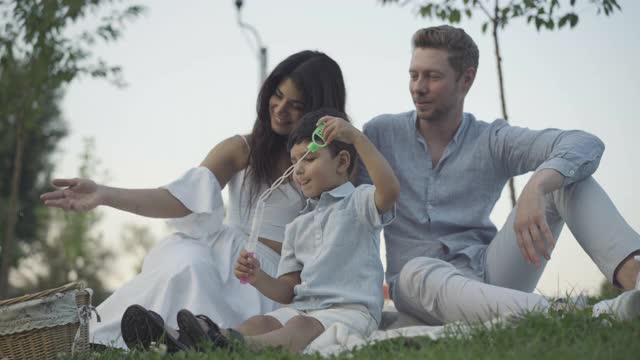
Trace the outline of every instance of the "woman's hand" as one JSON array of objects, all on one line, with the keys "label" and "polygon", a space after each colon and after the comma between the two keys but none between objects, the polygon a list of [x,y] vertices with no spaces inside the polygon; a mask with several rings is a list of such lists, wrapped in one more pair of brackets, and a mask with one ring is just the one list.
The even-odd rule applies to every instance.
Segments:
[{"label": "woman's hand", "polygon": [[72,179],[54,179],[52,183],[56,186],[65,188],[42,194],[40,198],[46,206],[75,211],[89,211],[100,205],[104,204],[104,200],[105,194],[101,187],[93,181],[89,179],[81,179],[76,178]]},{"label": "woman's hand", "polygon": [[252,255],[248,253],[245,249],[242,249],[234,267],[234,273],[237,278],[248,283],[252,285],[256,283],[256,276],[260,268],[260,264],[258,260]]}]

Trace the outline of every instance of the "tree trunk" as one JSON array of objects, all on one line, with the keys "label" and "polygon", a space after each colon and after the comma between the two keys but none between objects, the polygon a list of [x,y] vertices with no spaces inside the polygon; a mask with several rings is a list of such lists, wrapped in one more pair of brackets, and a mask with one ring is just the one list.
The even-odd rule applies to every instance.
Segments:
[{"label": "tree trunk", "polygon": [[[502,61],[499,44],[498,37],[498,18],[499,14],[498,1],[496,0],[496,4],[495,8],[494,17],[492,20],[492,30],[494,42],[497,67],[499,82],[499,87],[503,118],[508,122],[508,117],[506,109],[506,103],[505,99],[503,78],[502,65]],[[509,181],[510,196],[512,207],[515,207],[516,201],[514,178],[510,178]]]},{"label": "tree trunk", "polygon": [[15,231],[17,219],[17,209],[19,190],[19,185],[21,180],[22,162],[26,134],[25,133],[23,119],[16,119],[16,138],[14,164],[12,176],[10,196],[7,208],[7,216],[5,237],[2,246],[2,253],[0,265],[0,299],[7,297],[8,293],[8,283],[9,273],[11,266],[13,251],[15,240]]}]

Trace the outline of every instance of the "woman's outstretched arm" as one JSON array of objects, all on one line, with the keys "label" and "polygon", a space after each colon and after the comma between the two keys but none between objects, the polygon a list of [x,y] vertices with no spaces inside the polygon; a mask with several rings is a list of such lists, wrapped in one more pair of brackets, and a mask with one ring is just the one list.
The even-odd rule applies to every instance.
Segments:
[{"label": "woman's outstretched arm", "polygon": [[[148,189],[133,189],[117,188],[98,184],[91,180],[74,178],[75,179],[53,179],[53,185],[62,188],[40,196],[46,206],[75,211],[89,211],[100,205],[108,206],[118,209],[147,217],[164,218],[174,218],[186,216],[192,212],[167,190],[162,188]],[[248,149],[242,138],[237,136],[224,140],[213,148],[201,164],[201,166],[206,167],[215,175],[219,182],[221,187],[224,187],[231,177],[246,166],[248,159]]]}]

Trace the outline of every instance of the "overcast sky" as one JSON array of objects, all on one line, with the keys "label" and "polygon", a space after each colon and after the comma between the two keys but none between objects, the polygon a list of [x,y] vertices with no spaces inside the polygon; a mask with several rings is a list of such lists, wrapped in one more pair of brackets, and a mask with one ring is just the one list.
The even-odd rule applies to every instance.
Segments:
[{"label": "overcast sky", "polygon": [[[95,54],[123,68],[128,88],[118,89],[103,81],[87,79],[74,82],[69,88],[63,103],[64,114],[72,132],[61,144],[55,175],[61,177],[76,176],[84,137],[94,137],[102,168],[110,173],[109,185],[123,187],[155,187],[168,183],[202,160],[211,147],[229,136],[248,133],[255,118],[255,102],[258,85],[258,62],[245,36],[236,23],[236,11],[233,0],[139,2],[148,6],[148,12],[125,30],[123,38],[116,43],[96,47]],[[640,175],[639,146],[636,137],[640,130],[633,108],[640,98],[639,46],[640,28],[637,22],[640,6],[637,1],[620,1],[624,10],[610,17],[599,16],[586,4],[580,13],[580,21],[576,29],[540,33],[520,20],[513,22],[500,36],[503,59],[508,113],[513,124],[538,129],[550,127],[585,130],[600,137],[608,146],[595,177],[610,195],[625,218],[636,230],[640,230],[640,191],[634,191]],[[375,0],[306,0],[246,0],[242,18],[257,28],[269,52],[269,69],[292,53],[305,49],[323,50],[341,65],[346,80],[348,99],[347,110],[358,127],[378,114],[403,112],[412,109],[408,88],[408,67],[410,56],[410,37],[418,28],[439,24],[416,17],[413,6],[382,6]],[[539,290],[545,294],[564,293],[572,289],[595,291],[604,278],[565,228],[539,285]],[[465,111],[472,112],[480,119],[491,121],[501,116],[493,43],[490,36],[481,33],[481,16],[479,12],[474,19],[461,24],[480,47],[480,66],[474,85],[466,99]],[[159,238],[167,231],[162,220],[152,220],[102,207],[105,216],[101,228],[108,246],[117,246],[123,224],[137,223],[149,225]],[[508,197],[503,196],[491,217],[501,227],[510,209]],[[133,275],[123,266],[113,270],[110,285],[117,286]],[[516,178],[516,187],[521,190],[528,177]]]}]

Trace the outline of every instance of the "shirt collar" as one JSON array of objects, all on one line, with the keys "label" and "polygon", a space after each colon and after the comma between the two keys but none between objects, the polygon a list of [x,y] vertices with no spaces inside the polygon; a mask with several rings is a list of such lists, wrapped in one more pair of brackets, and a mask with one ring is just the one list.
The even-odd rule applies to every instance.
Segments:
[{"label": "shirt collar", "polygon": [[301,214],[307,212],[314,210],[318,203],[329,196],[337,200],[345,197],[349,195],[354,192],[355,186],[350,182],[348,181],[328,191],[322,193],[319,199],[307,198],[305,207],[301,210]]},{"label": "shirt collar", "polygon": [[327,194],[337,199],[343,198],[351,194],[355,189],[355,186],[350,182],[348,181],[344,183],[327,192],[322,193],[320,198],[321,198]]},{"label": "shirt collar", "polygon": [[470,117],[474,116],[468,113],[463,113],[462,120],[459,126],[459,127],[454,135],[453,140],[456,144],[466,131],[467,128],[470,121],[469,117]]},{"label": "shirt collar", "polygon": [[[467,113],[463,113],[462,120],[452,140],[453,143],[457,143],[466,131],[467,126],[471,119],[470,119],[474,115]],[[424,142],[424,139],[419,131],[417,127],[417,115],[415,110],[409,112],[408,125],[410,129],[415,135],[418,139],[422,139]]]}]

